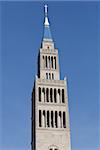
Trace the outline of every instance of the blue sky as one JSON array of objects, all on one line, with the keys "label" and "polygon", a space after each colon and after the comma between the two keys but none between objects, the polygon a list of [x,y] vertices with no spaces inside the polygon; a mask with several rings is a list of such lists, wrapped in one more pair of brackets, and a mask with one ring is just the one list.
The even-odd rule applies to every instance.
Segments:
[{"label": "blue sky", "polygon": [[[55,47],[59,49],[60,68],[61,72],[61,80],[66,76],[68,77],[68,84],[69,102],[71,134],[72,150],[99,150],[100,146],[99,139],[100,130],[99,125],[99,69],[99,42],[100,38],[99,33],[100,11],[99,3],[93,2],[48,2],[49,10],[49,18],[51,26],[52,37],[53,37],[55,43]],[[1,73],[0,73],[2,85],[1,88],[1,99],[0,132],[1,130],[0,139],[0,150],[30,150],[31,136],[31,94],[34,81],[34,77],[37,72],[37,57],[41,43],[43,32],[44,10],[43,11],[44,2],[2,2],[1,25],[1,49],[2,47],[1,56]]]}]

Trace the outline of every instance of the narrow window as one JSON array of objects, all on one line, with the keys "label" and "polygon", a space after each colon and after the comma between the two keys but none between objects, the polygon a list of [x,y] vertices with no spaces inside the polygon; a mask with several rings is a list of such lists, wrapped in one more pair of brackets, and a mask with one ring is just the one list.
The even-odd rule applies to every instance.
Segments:
[{"label": "narrow window", "polygon": [[56,129],[58,126],[57,119],[58,121],[57,115],[57,111],[55,111],[55,125]]},{"label": "narrow window", "polygon": [[51,57],[51,66],[53,69],[53,57]]},{"label": "narrow window", "polygon": [[49,120],[49,111],[47,111],[47,127],[50,127]]},{"label": "narrow window", "polygon": [[52,72],[52,78],[54,81],[54,74]]},{"label": "narrow window", "polygon": [[48,79],[48,73],[46,73],[46,79]]},{"label": "narrow window", "polygon": [[62,89],[62,103],[65,103],[65,98],[64,93],[64,89]]},{"label": "narrow window", "polygon": [[60,104],[61,102],[61,100],[60,89],[58,89],[58,100]]},{"label": "narrow window", "polygon": [[41,110],[39,110],[39,127],[41,127]]},{"label": "narrow window", "polygon": [[42,98],[45,103],[45,88],[43,88],[42,91]]},{"label": "narrow window", "polygon": [[51,87],[50,90],[50,101],[53,102],[52,95],[53,97],[52,89]]},{"label": "narrow window", "polygon": [[56,57],[54,57],[55,63],[54,62],[55,66],[55,70],[56,68]]},{"label": "narrow window", "polygon": [[65,112],[63,112],[63,127],[66,128],[66,119]]},{"label": "narrow window", "polygon": [[46,92],[46,101],[49,102],[49,89],[47,87]]},{"label": "narrow window", "polygon": [[60,122],[60,127],[62,127],[62,122],[61,115],[61,111],[59,112]]},{"label": "narrow window", "polygon": [[46,117],[45,110],[43,110],[43,123],[44,125],[42,126],[46,127]]},{"label": "narrow window", "polygon": [[51,79],[51,74],[49,72],[49,79]]},{"label": "narrow window", "polygon": [[56,89],[54,89],[54,101],[56,104],[57,100],[56,93]]},{"label": "narrow window", "polygon": [[43,60],[43,68],[44,66],[44,56],[42,56]]},{"label": "narrow window", "polygon": [[47,56],[45,57],[46,61],[46,69],[47,67]]},{"label": "narrow window", "polygon": [[48,58],[48,68],[50,68],[50,55]]},{"label": "narrow window", "polygon": [[39,86],[38,91],[38,96],[39,94],[38,98],[39,96],[39,102],[41,102],[41,88]]},{"label": "narrow window", "polygon": [[51,111],[51,127],[54,127],[53,120],[53,111]]}]

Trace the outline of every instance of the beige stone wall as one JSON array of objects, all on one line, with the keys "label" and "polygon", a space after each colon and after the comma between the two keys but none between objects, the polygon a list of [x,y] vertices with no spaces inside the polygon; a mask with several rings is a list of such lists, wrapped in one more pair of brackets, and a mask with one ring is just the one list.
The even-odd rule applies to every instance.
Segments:
[{"label": "beige stone wall", "polygon": [[[52,150],[71,150],[70,143],[70,132],[69,119],[68,100],[67,88],[66,77],[64,80],[60,80],[60,70],[59,65],[58,50],[54,48],[54,43],[51,41],[43,41],[42,45],[42,49],[41,47],[40,52],[39,62],[40,62],[39,68],[40,72],[40,77],[39,79],[36,75],[35,84],[35,96],[34,103],[32,103],[36,106],[32,108],[36,109],[35,110],[33,114],[33,116],[36,116],[32,118],[35,118],[34,122],[35,126],[35,129],[33,133],[35,135],[33,135],[35,143],[36,148],[32,148],[32,150],[51,150],[50,148],[54,147],[53,148]],[[47,97],[45,97],[46,92],[47,88],[49,92],[48,97],[49,101],[47,101]],[[49,125],[48,127],[47,115],[47,111],[49,114]],[[52,102],[49,100],[51,100],[50,93],[50,89],[52,89]],[[63,90],[64,92],[64,102],[62,102],[63,97],[62,94]],[[39,94],[39,87],[42,92],[41,91],[41,96]],[[53,119],[51,119],[51,114],[53,111]],[[55,101],[55,97],[54,93],[56,92],[56,103]],[[41,117],[41,122],[39,119],[39,114]],[[53,127],[52,125],[51,120],[53,120]],[[45,112],[45,116],[43,116],[43,112]],[[45,91],[43,94],[43,87]],[[54,75],[54,79],[52,75],[52,73]],[[52,63],[52,58],[53,60],[53,66]],[[41,101],[39,99],[39,95],[41,98],[40,97]],[[46,62],[46,58],[47,60],[47,65]],[[56,122],[55,119],[55,118],[57,118]],[[56,68],[55,66],[56,63]],[[60,90],[60,95],[59,93]],[[40,110],[40,115],[39,113]],[[42,124],[41,126],[39,125]],[[49,75],[50,73],[50,77]]]},{"label": "beige stone wall", "polygon": [[[57,147],[58,150],[71,150],[70,143],[70,134],[69,119],[68,102],[67,89],[66,80],[57,80],[50,82],[50,80],[44,80],[36,78],[36,86],[35,90],[36,95],[35,99],[36,103],[36,135],[36,150],[49,150],[49,147],[53,145]],[[59,128],[55,128],[49,127],[51,128],[45,127],[39,127],[39,110],[60,111],[65,111],[66,113],[66,128],[62,128],[58,127]],[[58,102],[56,103],[44,102],[39,102],[38,97],[38,88],[40,87],[53,88],[60,89],[64,88],[65,90],[65,102],[66,103],[62,104]]]}]

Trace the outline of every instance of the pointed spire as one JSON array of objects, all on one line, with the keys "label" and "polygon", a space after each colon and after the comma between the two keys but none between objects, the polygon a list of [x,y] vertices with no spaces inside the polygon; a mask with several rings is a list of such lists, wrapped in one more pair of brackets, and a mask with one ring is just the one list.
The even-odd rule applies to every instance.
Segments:
[{"label": "pointed spire", "polygon": [[48,18],[48,6],[46,4],[44,7],[44,18],[45,16],[44,23],[44,33],[43,40],[45,41],[49,41],[47,40],[52,41],[52,38],[50,30],[50,24]]},{"label": "pointed spire", "polygon": [[48,6],[46,5],[44,6],[45,16],[45,20],[44,24],[45,26],[49,26],[48,15]]}]

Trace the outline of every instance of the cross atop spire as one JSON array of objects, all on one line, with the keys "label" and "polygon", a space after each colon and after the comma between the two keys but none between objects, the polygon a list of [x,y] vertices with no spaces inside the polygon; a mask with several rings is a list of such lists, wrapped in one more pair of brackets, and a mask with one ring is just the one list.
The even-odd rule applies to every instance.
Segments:
[{"label": "cross atop spire", "polygon": [[49,7],[45,4],[44,8],[45,10],[45,17],[47,14],[47,10],[48,12],[47,7]]},{"label": "cross atop spire", "polygon": [[44,18],[45,16],[44,23],[44,35],[43,40],[49,41],[48,40],[52,41],[52,39],[50,29],[50,24],[48,18],[48,7],[45,3],[44,8]]},{"label": "cross atop spire", "polygon": [[46,4],[44,7],[45,16],[45,20],[44,24],[45,26],[49,26],[48,15],[48,8],[47,10],[48,6]]}]

